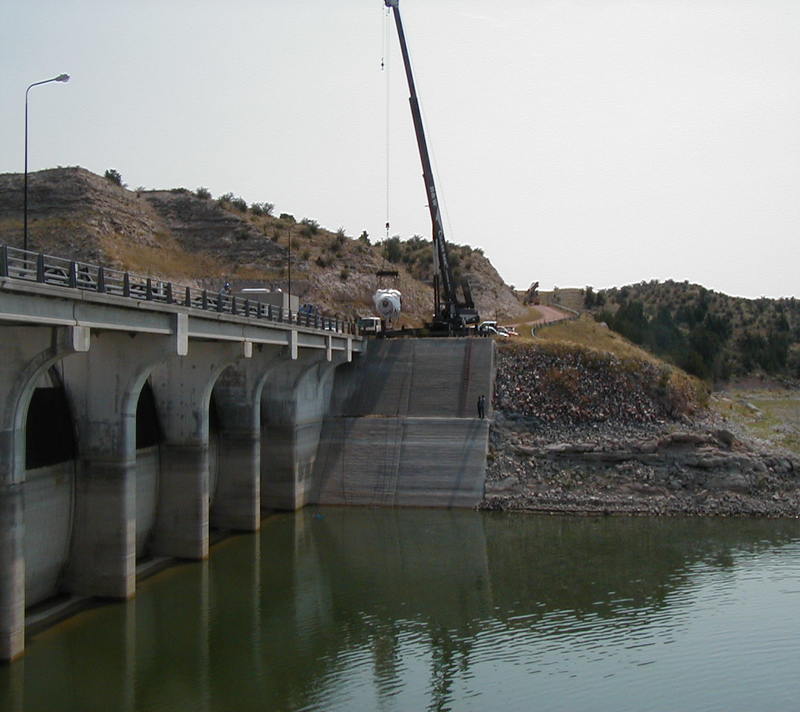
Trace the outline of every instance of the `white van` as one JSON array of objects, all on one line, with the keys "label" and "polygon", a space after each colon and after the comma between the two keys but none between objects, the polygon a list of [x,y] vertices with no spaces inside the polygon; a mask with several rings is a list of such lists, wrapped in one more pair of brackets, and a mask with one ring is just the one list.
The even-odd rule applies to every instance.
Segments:
[{"label": "white van", "polygon": [[372,334],[376,335],[382,331],[381,319],[377,317],[364,317],[358,319],[357,326],[360,333],[366,335]]}]

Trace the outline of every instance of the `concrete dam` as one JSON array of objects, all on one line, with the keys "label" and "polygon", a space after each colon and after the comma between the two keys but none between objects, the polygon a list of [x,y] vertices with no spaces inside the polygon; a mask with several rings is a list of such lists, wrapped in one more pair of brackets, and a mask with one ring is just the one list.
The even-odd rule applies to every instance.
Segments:
[{"label": "concrete dam", "polygon": [[264,312],[259,306],[173,286],[155,291],[148,282],[133,290],[134,276],[82,271],[82,288],[72,266],[65,284],[50,284],[41,257],[15,263],[6,249],[0,260],[0,660],[12,660],[24,652],[25,630],[60,608],[66,613],[94,597],[125,600],[135,595],[137,578],[171,559],[202,559],[208,555],[211,530],[257,531],[264,514],[315,504],[472,507],[483,497],[489,421],[476,418],[479,395],[492,399],[495,343],[478,338],[363,340],[347,322],[300,319],[297,314]]},{"label": "concrete dam", "polygon": [[381,340],[369,344],[365,357],[338,369],[330,415],[325,419],[315,471],[315,501],[321,504],[343,504],[457,507],[474,507],[483,497],[489,421],[477,418],[477,402],[480,395],[490,397],[493,390],[494,342],[490,339],[462,338]]}]

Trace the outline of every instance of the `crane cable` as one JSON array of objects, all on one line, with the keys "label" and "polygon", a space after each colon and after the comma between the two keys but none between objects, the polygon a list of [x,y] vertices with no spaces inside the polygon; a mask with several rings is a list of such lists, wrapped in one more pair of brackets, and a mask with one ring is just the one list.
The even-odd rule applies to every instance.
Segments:
[{"label": "crane cable", "polygon": [[383,8],[382,44],[381,71],[385,74],[385,236],[383,252],[383,262],[380,270],[386,270],[388,258],[388,244],[390,228],[390,92],[390,68],[389,53],[390,7]]},{"label": "crane cable", "polygon": [[390,18],[391,8],[385,7],[382,12],[384,18],[382,35],[383,45],[381,68],[385,75],[385,194],[385,219],[386,240],[389,240],[390,222],[390,102],[390,64],[388,50],[389,46]]}]

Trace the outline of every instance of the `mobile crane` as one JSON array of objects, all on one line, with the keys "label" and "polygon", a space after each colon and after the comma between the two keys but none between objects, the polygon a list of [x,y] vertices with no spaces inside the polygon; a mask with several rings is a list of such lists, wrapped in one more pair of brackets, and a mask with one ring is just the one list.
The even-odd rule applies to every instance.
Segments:
[{"label": "mobile crane", "polygon": [[447,248],[434,179],[413,75],[399,8],[399,0],[384,0],[385,6],[392,9],[398,36],[410,95],[409,100],[422,167],[425,186],[432,223],[434,310],[433,319],[429,327],[434,332],[453,334],[463,333],[469,325],[478,324],[480,318],[472,298],[470,286],[465,278],[460,284],[464,299],[459,300],[456,286],[448,257]]}]

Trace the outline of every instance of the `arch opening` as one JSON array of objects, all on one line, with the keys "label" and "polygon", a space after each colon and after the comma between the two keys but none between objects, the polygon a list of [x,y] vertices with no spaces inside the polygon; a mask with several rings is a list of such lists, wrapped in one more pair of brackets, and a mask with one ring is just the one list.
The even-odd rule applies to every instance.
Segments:
[{"label": "arch opening", "polygon": [[76,459],[77,450],[74,425],[65,389],[56,369],[52,366],[33,391],[27,412],[26,421],[25,464],[26,470],[35,469]]}]

